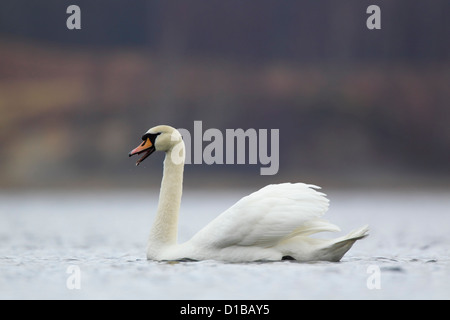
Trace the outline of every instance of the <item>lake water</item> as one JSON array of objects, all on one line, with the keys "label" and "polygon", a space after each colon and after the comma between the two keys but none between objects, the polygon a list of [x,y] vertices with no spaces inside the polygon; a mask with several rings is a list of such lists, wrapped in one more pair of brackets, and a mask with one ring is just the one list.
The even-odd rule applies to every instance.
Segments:
[{"label": "lake water", "polygon": [[[210,261],[172,263],[147,261],[145,257],[146,240],[157,204],[158,191],[125,191],[43,192],[4,192],[0,194],[0,299],[450,299],[450,197],[448,192],[416,191],[347,191],[325,190],[332,204],[325,217],[342,228],[341,235],[366,223],[370,225],[370,236],[356,243],[339,263],[320,262],[302,263],[288,261],[267,263],[226,263]],[[187,240],[204,225],[249,191],[186,191],[183,196],[179,230],[179,241]]]}]

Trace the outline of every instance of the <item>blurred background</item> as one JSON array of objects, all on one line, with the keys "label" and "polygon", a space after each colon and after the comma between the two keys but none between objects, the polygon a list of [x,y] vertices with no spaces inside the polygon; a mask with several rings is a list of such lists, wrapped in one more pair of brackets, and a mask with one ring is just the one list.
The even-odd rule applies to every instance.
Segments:
[{"label": "blurred background", "polygon": [[[193,131],[194,120],[202,120],[204,130],[211,128],[280,129],[280,169],[276,176],[259,176],[260,165],[186,165],[185,184],[192,186],[242,186],[255,188],[267,183],[303,181],[325,186],[358,188],[363,187],[448,187],[450,175],[450,81],[449,0],[336,1],[330,0],[260,0],[256,1],[220,0],[159,1],[147,0],[70,0],[2,0],[0,6],[0,188],[7,190],[42,188],[122,188],[148,186],[159,188],[163,155],[154,155],[135,168],[135,158],[128,158],[128,152],[139,144],[141,136],[151,127],[162,123]],[[368,30],[366,8],[373,3],[381,7],[381,30]],[[68,30],[66,8],[74,3],[81,8],[81,30]]]}]

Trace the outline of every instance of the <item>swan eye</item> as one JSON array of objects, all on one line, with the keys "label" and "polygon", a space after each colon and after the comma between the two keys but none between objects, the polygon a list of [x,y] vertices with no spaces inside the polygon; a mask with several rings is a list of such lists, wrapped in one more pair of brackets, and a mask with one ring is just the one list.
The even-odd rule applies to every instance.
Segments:
[{"label": "swan eye", "polygon": [[162,133],[147,133],[142,136],[142,138],[143,142],[144,140],[143,145],[147,139],[151,139],[149,140],[151,141],[153,145],[155,142],[156,137]]}]

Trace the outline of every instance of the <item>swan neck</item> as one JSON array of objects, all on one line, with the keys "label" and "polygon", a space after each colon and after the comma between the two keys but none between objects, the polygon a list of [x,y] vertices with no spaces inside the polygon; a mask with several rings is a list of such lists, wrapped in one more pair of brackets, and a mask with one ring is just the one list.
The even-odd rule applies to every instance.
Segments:
[{"label": "swan neck", "polygon": [[184,165],[184,153],[183,155],[183,159],[176,159],[172,156],[174,152],[171,148],[166,154],[164,162],[163,178],[162,179],[158,207],[155,221],[151,231],[149,240],[150,244],[159,246],[176,244],[177,240],[178,226],[178,219],[182,193],[182,189]]}]

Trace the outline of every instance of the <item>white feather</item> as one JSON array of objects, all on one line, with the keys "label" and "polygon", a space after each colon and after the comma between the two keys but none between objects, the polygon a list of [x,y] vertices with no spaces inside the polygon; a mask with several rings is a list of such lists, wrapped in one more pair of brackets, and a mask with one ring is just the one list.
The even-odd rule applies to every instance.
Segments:
[{"label": "white feather", "polygon": [[300,231],[299,228],[311,227],[311,221],[317,221],[328,209],[328,200],[323,193],[319,193],[313,189],[317,187],[300,183],[293,184],[285,183],[276,185],[269,185],[243,198],[202,229],[191,240],[199,245],[204,244],[221,248],[233,245],[269,247],[277,243],[283,239],[291,236]]}]

